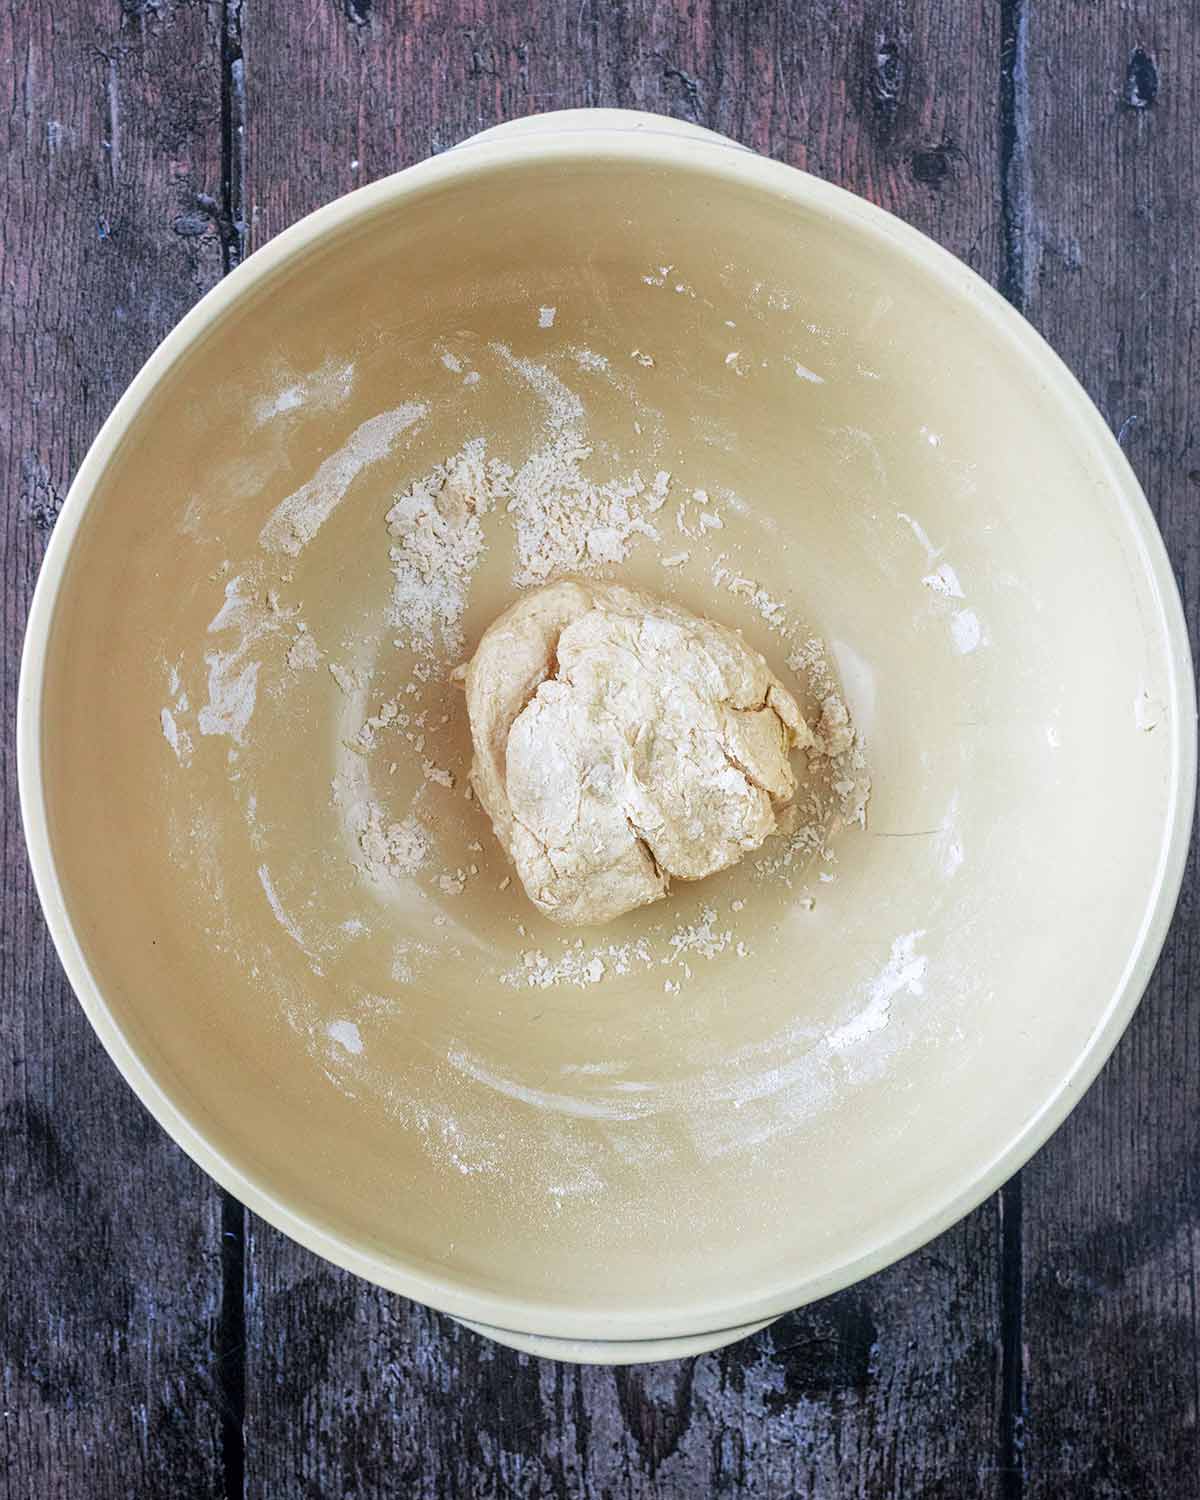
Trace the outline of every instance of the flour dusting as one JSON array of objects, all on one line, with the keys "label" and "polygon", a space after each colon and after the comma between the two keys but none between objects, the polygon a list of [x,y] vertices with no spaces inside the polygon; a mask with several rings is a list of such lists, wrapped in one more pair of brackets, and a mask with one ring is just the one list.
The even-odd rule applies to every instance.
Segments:
[{"label": "flour dusting", "polygon": [[386,515],[388,532],[396,541],[390,552],[395,579],[391,619],[413,647],[431,647],[437,642],[448,654],[458,653],[462,645],[460,622],[468,600],[472,578],[487,549],[481,519],[510,493],[512,471],[503,462],[488,459],[482,438],[467,443],[461,452],[443,462],[401,494]]},{"label": "flour dusting", "polygon": [[592,573],[601,566],[624,562],[638,537],[658,541],[659,533],[649,518],[666,504],[671,475],[661,470],[649,484],[636,469],[627,476],[598,482],[585,475],[584,466],[594,453],[586,432],[583,406],[578,396],[545,366],[514,357],[505,347],[495,349],[546,404],[548,442],[531,453],[515,472],[506,508],[515,528],[518,559],[513,581],[520,588],[535,587],[564,572]]},{"label": "flour dusting", "polygon": [[890,1021],[892,1001],[903,992],[917,997],[923,994],[928,959],[916,952],[916,945],[925,934],[922,929],[897,937],[893,942],[890,956],[884,968],[868,988],[867,1003],[852,1019],[829,1034],[825,1044],[832,1052],[842,1052],[885,1027]]},{"label": "flour dusting", "polygon": [[311,953],[307,939],[297,923],[285,908],[275,888],[268,866],[264,864],[259,867],[257,872],[260,883],[273,913],[279,924],[296,945],[304,951],[315,974],[321,975],[323,971],[321,966]]},{"label": "flour dusting", "polygon": [[352,391],[355,378],[354,363],[326,360],[316,371],[290,380],[259,401],[253,409],[254,426],[261,427],[280,417],[293,413],[334,408],[348,399]]},{"label": "flour dusting", "polygon": [[284,618],[250,586],[249,580],[239,574],[226,584],[224,603],[207,628],[210,635],[234,635],[234,643],[226,649],[206,652],[204,658],[207,669],[207,700],[199,709],[197,724],[202,736],[228,735],[238,747],[243,744],[256,702],[260,660],[251,656],[262,641],[282,628]]},{"label": "flour dusting", "polygon": [[163,735],[181,765],[186,766],[190,764],[193,751],[193,744],[190,734],[177,723],[175,716],[170,708],[164,706],[160,712],[160,719]]},{"label": "flour dusting", "polygon": [[409,402],[393,410],[383,412],[362,423],[339,449],[321,464],[311,479],[277,506],[261,530],[259,540],[262,548],[294,556],[299,555],[333,513],[362,471],[387,456],[403,434],[415,426],[428,412],[426,403]]}]

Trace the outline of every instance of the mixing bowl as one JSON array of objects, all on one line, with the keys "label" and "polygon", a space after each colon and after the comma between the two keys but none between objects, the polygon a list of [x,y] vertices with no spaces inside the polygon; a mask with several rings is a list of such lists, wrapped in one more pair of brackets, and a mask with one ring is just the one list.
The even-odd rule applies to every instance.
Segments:
[{"label": "mixing bowl", "polygon": [[[253,1210],[333,1262],[529,1349],[615,1361],[709,1348],[891,1262],[963,1215],[1027,1158],[1080,1097],[1128,1021],[1159,950],[1181,879],[1192,806],[1196,735],[1191,668],[1175,583],[1144,497],[1100,417],[1048,346],[977,277],[918,233],[843,191],[708,135],[647,117],[581,113],[514,126],[350,195],[284,232],[201,301],[138,374],[83,463],[52,538],[31,615],[21,687],[20,776],[30,853],[50,929],[87,1015],[132,1087],[182,1147]],[[564,493],[593,517],[573,565],[648,586],[739,629],[811,703],[823,652],[862,733],[873,788],[865,826],[801,828],[725,873],[601,930],[568,933],[539,917],[512,881],[467,785],[469,734],[450,670],[518,589],[580,540],[552,509]]]}]

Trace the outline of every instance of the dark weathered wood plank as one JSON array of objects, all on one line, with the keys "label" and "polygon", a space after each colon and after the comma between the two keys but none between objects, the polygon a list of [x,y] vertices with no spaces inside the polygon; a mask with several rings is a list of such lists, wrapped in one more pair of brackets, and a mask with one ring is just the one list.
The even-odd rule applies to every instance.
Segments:
[{"label": "dark weathered wood plank", "polygon": [[848,187],[898,213],[960,254],[991,280],[999,269],[998,121],[999,15],[985,5],[980,16],[930,0],[864,0],[857,5],[690,0],[583,0],[566,6],[547,0],[463,0],[410,8],[346,0],[307,11],[273,0],[255,6],[246,26],[252,248],[336,195],[427,157],[504,120],[553,109],[592,106],[640,108],[692,120]]},{"label": "dark weathered wood plank", "polygon": [[255,1223],[249,1242],[252,1381],[248,1417],[248,1493],[252,1498],[404,1495],[407,1500],[486,1500],[509,1495],[630,1497],[859,1495],[907,1500],[921,1494],[985,1496],[996,1493],[994,1446],[989,1423],[996,1399],[995,1213],[989,1205],[898,1268],[785,1319],[752,1341],[699,1359],[617,1370],[573,1367],[514,1354],[436,1315],[328,1268]]},{"label": "dark weathered wood plank", "polygon": [[154,1125],[103,1054],[62,977],[32,891],[22,844],[11,735],[23,623],[41,555],[73,471],[117,396],[156,342],[221,271],[212,204],[220,197],[219,8],[127,1],[123,5],[0,6],[0,130],[5,166],[0,186],[0,352],[9,394],[0,414],[0,474],[3,485],[2,811],[2,938],[0,942],[0,1192],[3,1196],[4,1254],[0,1261],[0,1360],[3,1372],[0,1493],[17,1499],[221,1494],[220,1401],[214,1381],[214,1337],[220,1290],[219,1194]]},{"label": "dark weathered wood plank", "polygon": [[[1200,954],[1197,950],[1195,850],[1181,909],[1147,999],[1098,1084],[1024,1175],[1025,1494],[1049,1499],[1067,1493],[1103,1497],[1194,1496],[1200,1472],[1197,1245],[1200,1241],[1200,1119],[1196,1107],[1200,1057]],[[1196,422],[1200,369],[1197,183],[1200,179],[1200,14],[1194,5],[1170,6],[1139,0],[1119,6],[1028,5],[1015,61],[1021,131],[1011,194],[1018,229],[1016,286],[1030,316],[1077,372],[1122,442],[1159,518],[1182,587],[1195,650],[1200,608],[1200,434]]]},{"label": "dark weathered wood plank", "polygon": [[[677,1365],[613,1372],[540,1364],[489,1345],[450,1323],[334,1271],[260,1224],[248,1243],[247,1473],[251,1497],[521,1495],[989,1495],[998,1494],[1000,1385],[999,1224],[994,1202],[922,1253],[867,1284],[789,1318],[741,1348]],[[929,231],[994,280],[1000,271],[999,14],[929,3],[823,5],[471,2],[406,8],[356,2],[305,9],[266,0],[246,15],[248,154],[253,245],[340,192],[451,145],[479,128],[536,110],[591,104],[642,107],[696,120],[856,189]]]}]

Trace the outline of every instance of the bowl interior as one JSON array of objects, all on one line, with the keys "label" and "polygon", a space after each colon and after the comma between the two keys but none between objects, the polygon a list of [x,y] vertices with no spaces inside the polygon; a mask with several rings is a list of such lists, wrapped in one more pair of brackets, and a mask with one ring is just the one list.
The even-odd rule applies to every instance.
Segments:
[{"label": "bowl interior", "polygon": [[[564,144],[514,153],[483,147],[367,197],[254,279],[168,360],[95,471],[46,642],[42,758],[50,840],[75,933],[116,1031],[257,1206],[378,1279],[512,1327],[588,1334],[730,1323],[763,1299],[804,1296],[962,1198],[1070,1081],[1114,1008],[1152,911],[1177,795],[1180,740],[1166,615],[1134,490],[1069,379],[945,258],[863,209],[717,151],[591,151]],[[568,935],[539,918],[513,884],[466,784],[468,729],[448,671],[513,595],[519,528],[502,501],[482,522],[488,551],[466,586],[460,633],[437,616],[438,585],[398,608],[387,514],[399,496],[475,439],[514,470],[549,453],[600,485],[671,473],[669,499],[614,573],[740,628],[783,675],[814,633],[827,642],[867,745],[874,788],[866,830],[842,830],[825,860],[761,858],[602,931]],[[365,851],[374,816],[391,849]]]}]

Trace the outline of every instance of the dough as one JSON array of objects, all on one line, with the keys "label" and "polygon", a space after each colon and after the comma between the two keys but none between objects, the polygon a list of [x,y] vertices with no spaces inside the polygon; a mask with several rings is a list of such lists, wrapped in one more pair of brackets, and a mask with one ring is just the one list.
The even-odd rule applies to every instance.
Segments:
[{"label": "dough", "polygon": [[725,868],[762,844],[797,789],[788,753],[814,742],[795,701],[766,665],[733,631],[637,590],[610,584],[563,580],[526,595],[496,620],[459,676],[465,683],[474,751],[472,784],[533,903],[561,924],[596,925],[666,896],[670,879],[697,880]]}]

